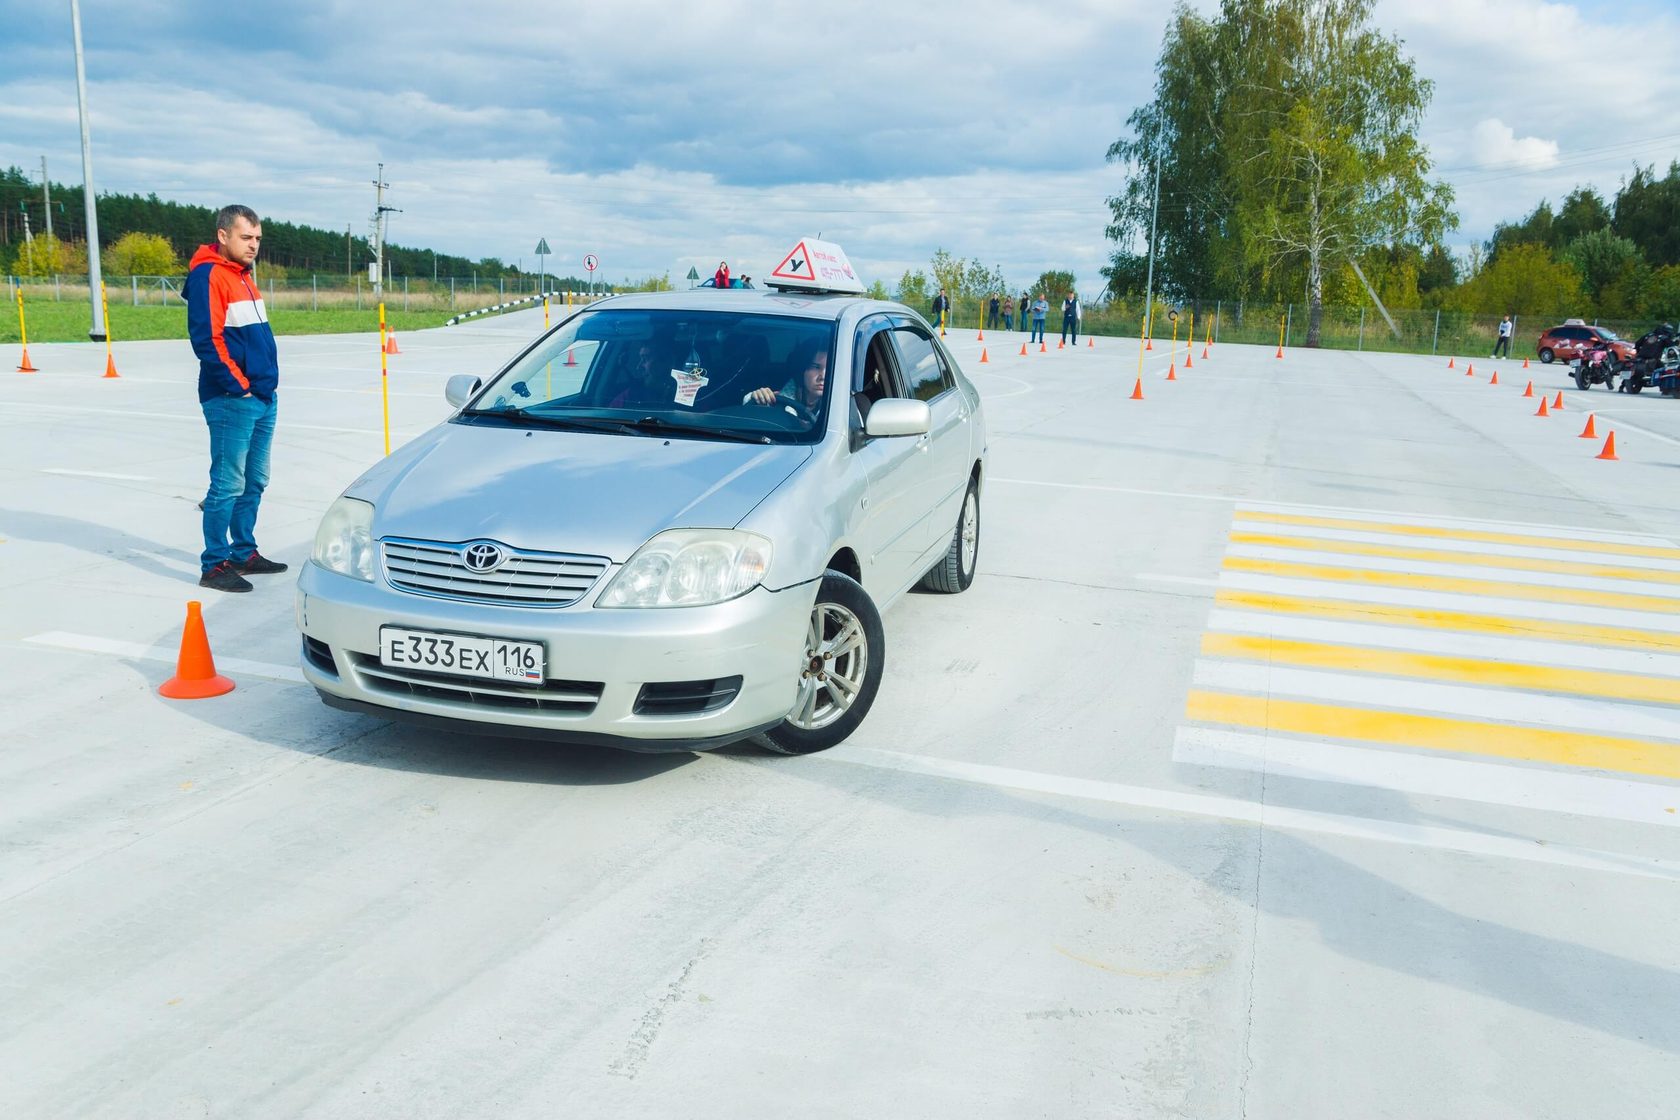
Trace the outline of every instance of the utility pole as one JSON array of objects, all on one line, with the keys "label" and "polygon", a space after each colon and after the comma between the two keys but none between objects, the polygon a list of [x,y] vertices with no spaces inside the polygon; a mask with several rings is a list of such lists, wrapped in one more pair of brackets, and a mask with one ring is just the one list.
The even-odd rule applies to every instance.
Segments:
[{"label": "utility pole", "polygon": [[50,194],[50,185],[48,177],[46,156],[42,155],[41,159],[42,173],[42,182],[45,212],[45,226],[46,234],[50,239],[53,235],[52,216]]},{"label": "utility pole", "polygon": [[376,300],[382,298],[382,288],[386,277],[384,253],[385,244],[384,231],[386,220],[385,214],[402,211],[396,208],[386,206],[383,201],[383,192],[390,185],[383,181],[383,162],[378,164],[378,174],[374,182],[376,189],[376,209],[373,216],[374,224],[374,242],[375,268],[374,295]]},{"label": "utility pole", "polygon": [[1156,243],[1156,234],[1159,197],[1160,160],[1157,153],[1155,164],[1154,191],[1152,210],[1148,262],[1146,278],[1146,297],[1145,330],[1146,336],[1152,337],[1153,296],[1152,298],[1153,271]]},{"label": "utility pole", "polygon": [[86,231],[92,324],[89,335],[92,341],[105,341],[107,336],[101,293],[102,286],[95,192],[91,166],[91,154],[80,16],[78,0],[71,0],[71,9],[83,164]]},{"label": "utility pole", "polygon": [[351,224],[347,222],[346,235],[346,246],[347,280],[353,276],[352,242]]}]

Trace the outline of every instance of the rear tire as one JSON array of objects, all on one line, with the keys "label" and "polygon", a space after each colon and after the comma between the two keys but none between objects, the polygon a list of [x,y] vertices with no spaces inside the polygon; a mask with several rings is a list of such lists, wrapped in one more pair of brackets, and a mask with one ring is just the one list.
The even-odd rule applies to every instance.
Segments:
[{"label": "rear tire", "polygon": [[884,633],[878,610],[862,586],[844,574],[830,569],[825,573],[815,601],[798,670],[797,695],[793,708],[780,724],[765,733],[760,741],[769,750],[788,755],[806,755],[830,748],[845,740],[863,721],[878,691],[884,668]]},{"label": "rear tire", "polygon": [[967,590],[972,584],[976,568],[980,536],[980,501],[977,481],[971,477],[947,553],[938,564],[925,574],[918,585],[924,589],[941,593],[954,594]]},{"label": "rear tire", "polygon": [[1542,364],[1551,364],[1556,356],[1550,348],[1544,348],[1539,351],[1539,359]]}]

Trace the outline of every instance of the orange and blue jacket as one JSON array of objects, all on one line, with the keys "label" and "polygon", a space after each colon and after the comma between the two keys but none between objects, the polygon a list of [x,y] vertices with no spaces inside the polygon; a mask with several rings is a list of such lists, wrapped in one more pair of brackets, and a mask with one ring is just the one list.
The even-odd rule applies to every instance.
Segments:
[{"label": "orange and blue jacket", "polygon": [[223,257],[216,245],[202,245],[192,259],[183,292],[188,305],[188,325],[191,344],[200,361],[199,394],[200,403],[225,396],[253,396],[264,401],[273,401],[278,379],[277,347],[264,304],[250,270]]}]

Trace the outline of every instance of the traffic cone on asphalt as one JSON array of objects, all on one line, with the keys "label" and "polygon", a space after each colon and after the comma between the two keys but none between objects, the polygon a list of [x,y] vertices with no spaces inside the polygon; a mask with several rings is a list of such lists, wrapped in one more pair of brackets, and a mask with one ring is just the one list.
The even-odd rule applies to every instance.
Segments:
[{"label": "traffic cone on asphalt", "polygon": [[1129,399],[1134,400],[1143,400],[1144,398],[1140,376],[1135,383],[1133,392]]},{"label": "traffic cone on asphalt", "polygon": [[1277,349],[1275,356],[1275,358],[1280,359],[1284,358],[1283,348],[1281,344],[1280,344]]},{"label": "traffic cone on asphalt", "polygon": [[1522,395],[1525,398],[1531,398],[1534,396],[1532,380],[1529,380]]},{"label": "traffic cone on asphalt", "polygon": [[1065,349],[1065,338],[1061,338],[1063,339],[1059,339],[1058,350]]},{"label": "traffic cone on asphalt", "polygon": [[1165,380],[1172,381],[1177,380],[1174,365],[1170,364],[1169,367],[1169,371]]},{"label": "traffic cone on asphalt", "polygon": [[983,364],[987,364],[988,362],[987,350],[983,347],[979,360],[979,363]]},{"label": "traffic cone on asphalt", "polygon": [[385,352],[390,355],[396,355],[401,354],[394,332],[390,332],[387,337]]},{"label": "traffic cone on asphalt", "polygon": [[1094,348],[1094,336],[1088,336],[1088,348]]},{"label": "traffic cone on asphalt", "polygon": [[189,601],[175,675],[158,688],[159,693],[167,698],[180,699],[199,699],[222,695],[236,688],[233,681],[217,674],[208,641],[199,601]]},{"label": "traffic cone on asphalt", "polygon": [[1523,361],[1523,366],[1521,367],[1525,370],[1529,369],[1529,360],[1525,357]]},{"label": "traffic cone on asphalt", "polygon": [[983,328],[979,328],[977,335],[977,341],[983,341],[984,339]]},{"label": "traffic cone on asphalt", "polygon": [[1019,356],[1026,356],[1028,352],[1027,343],[1023,342],[1020,349]]},{"label": "traffic cone on asphalt", "polygon": [[1447,368],[1451,369],[1455,368],[1455,359],[1449,356],[1449,362]]},{"label": "traffic cone on asphalt", "polygon": [[1045,341],[1041,339],[1040,353],[1047,353],[1047,345]]},{"label": "traffic cone on asphalt", "polygon": [[1151,338],[1146,337],[1145,342],[1146,343],[1145,348],[1146,351],[1152,351],[1153,349],[1152,342]]},{"label": "traffic cone on asphalt", "polygon": [[1589,413],[1585,426],[1578,438],[1596,438],[1595,423],[1595,414]]},{"label": "traffic cone on asphalt", "polygon": [[577,365],[572,348],[568,348],[566,359],[564,365],[568,367],[574,367]]},{"label": "traffic cone on asphalt", "polygon": [[1473,363],[1467,362],[1466,376],[1473,376]]},{"label": "traffic cone on asphalt", "polygon": [[1548,405],[1546,399],[1543,395],[1540,399],[1540,405],[1535,415],[1539,417],[1545,417],[1549,415]]},{"label": "traffic cone on asphalt", "polygon": [[1564,409],[1564,399],[1561,390],[1556,393],[1556,398],[1552,405],[1553,411],[1560,411]]},{"label": "traffic cone on asphalt", "polygon": [[1206,343],[1204,346],[1204,352],[1203,354],[1204,360],[1207,360],[1209,356],[1209,350],[1212,343]]},{"label": "traffic cone on asphalt", "polygon": [[107,358],[107,365],[104,374],[101,376],[105,379],[112,379],[120,377],[114,365],[114,359],[112,355],[108,353]]},{"label": "traffic cone on asphalt", "polygon": [[1596,458],[1602,460],[1618,460],[1615,450],[1615,442],[1614,433],[1612,429],[1607,435],[1605,443],[1601,452]]},{"label": "traffic cone on asphalt", "polygon": [[1189,348],[1187,346],[1186,360],[1185,365],[1187,370],[1193,368],[1193,356]]},{"label": "traffic cone on asphalt", "polygon": [[21,363],[17,368],[17,372],[24,373],[33,373],[38,372],[38,368],[31,364],[26,345],[22,351]]},{"label": "traffic cone on asphalt", "polygon": [[1495,370],[1492,375],[1489,384],[1497,386],[1499,382],[1497,370]]}]

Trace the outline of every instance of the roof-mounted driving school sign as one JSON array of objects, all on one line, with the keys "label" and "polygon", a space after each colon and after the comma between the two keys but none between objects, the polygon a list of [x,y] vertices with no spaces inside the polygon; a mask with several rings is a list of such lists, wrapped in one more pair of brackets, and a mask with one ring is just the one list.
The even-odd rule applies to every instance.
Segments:
[{"label": "roof-mounted driving school sign", "polygon": [[810,238],[801,240],[770,273],[767,281],[770,287],[786,290],[862,294],[865,289],[839,245]]}]

